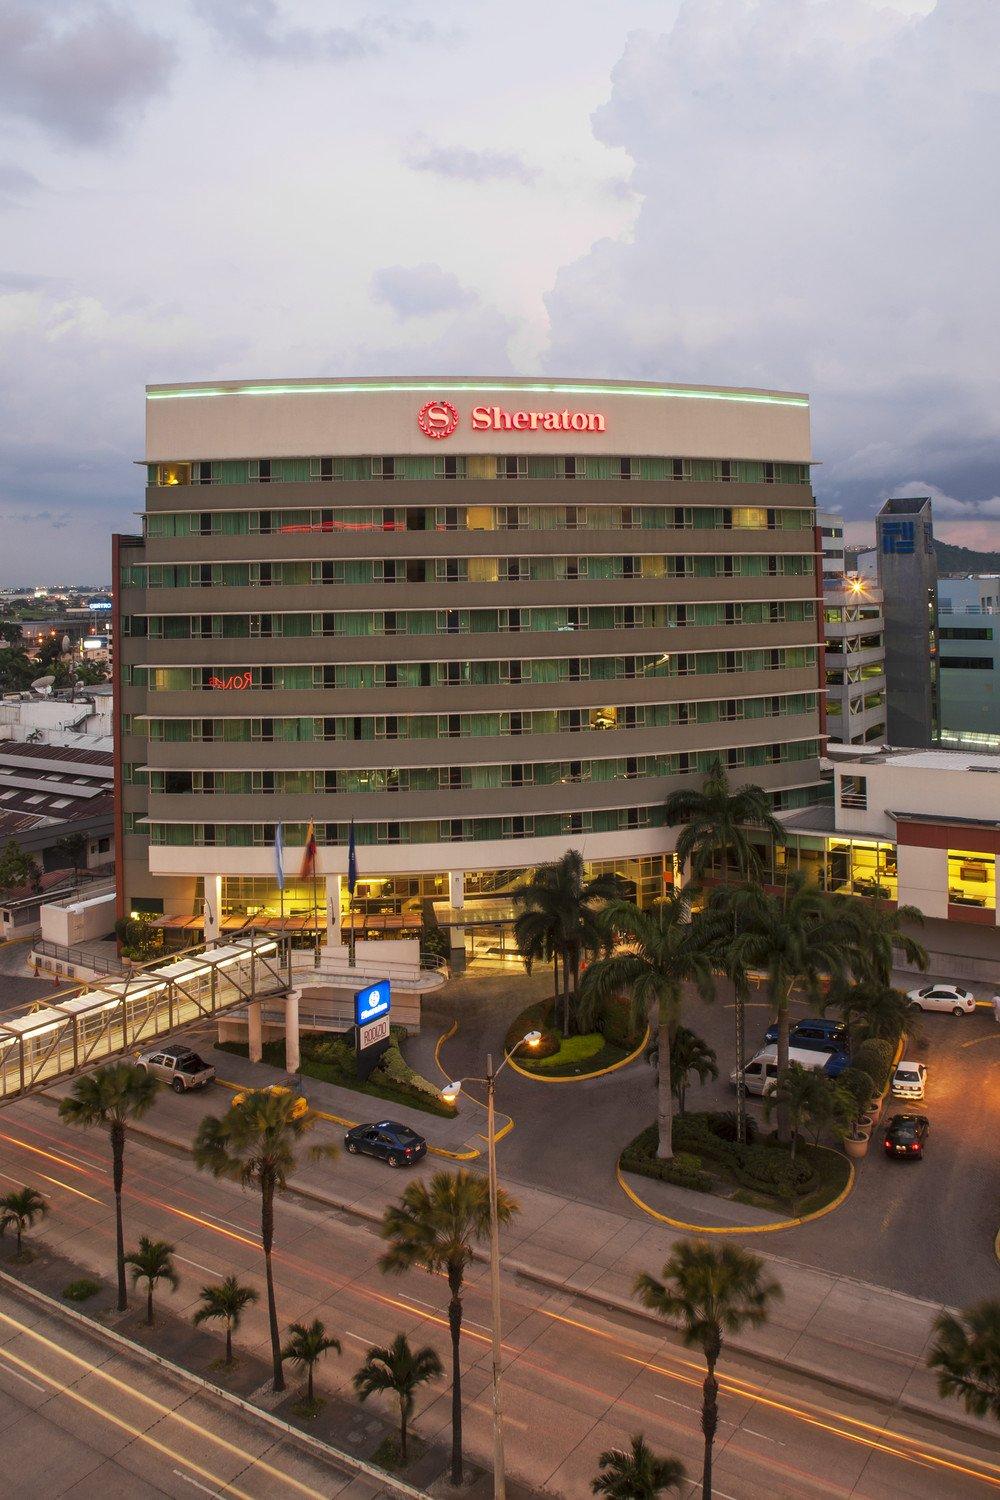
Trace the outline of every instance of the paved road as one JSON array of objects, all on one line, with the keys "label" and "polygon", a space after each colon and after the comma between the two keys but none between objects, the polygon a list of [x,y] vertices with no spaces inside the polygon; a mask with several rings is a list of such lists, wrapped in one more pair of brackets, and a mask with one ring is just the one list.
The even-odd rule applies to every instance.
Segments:
[{"label": "paved road", "polygon": [[19,940],[0,944],[0,1012],[20,1007],[53,994],[58,987],[50,980],[40,980],[33,977],[26,966],[26,959],[31,950],[31,943]]},{"label": "paved road", "polygon": [[277,1439],[274,1430],[138,1357],[118,1351],[102,1340],[4,1287],[0,1288],[0,1429],[3,1457],[0,1493],[23,1500],[89,1500],[95,1496],[136,1500],[164,1496],[190,1500],[199,1495],[323,1500],[326,1496],[374,1497],[387,1494],[382,1485],[318,1458],[293,1442]]},{"label": "paved road", "polygon": [[[531,1486],[573,1500],[588,1492],[598,1452],[642,1428],[655,1448],[681,1456],[693,1475],[698,1471],[700,1366],[671,1336],[627,1314],[602,1313],[581,1299],[504,1277],[508,1449],[511,1471]],[[933,1419],[908,1418],[891,1400],[866,1402],[811,1379],[781,1374],[746,1357],[726,1356],[717,1473],[718,1494],[737,1500],[859,1496],[869,1500],[978,1496],[1000,1488],[1000,1468],[993,1475],[982,1465],[997,1458],[993,1439],[962,1438]],[[376,1269],[381,1244],[371,1229],[350,1215],[286,1199],[279,1207],[276,1266],[281,1321],[318,1315],[344,1341],[344,1358],[324,1365],[319,1384],[348,1391],[350,1376],[367,1344],[387,1342],[399,1329],[447,1354],[447,1333],[441,1284],[418,1273],[387,1281]],[[189,1315],[203,1281],[234,1271],[260,1285],[256,1202],[232,1184],[195,1173],[189,1159],[134,1141],[129,1144],[126,1183],[127,1238],[143,1232],[175,1242],[183,1280],[171,1310]],[[40,1099],[5,1109],[0,1125],[5,1175],[38,1186],[53,1202],[44,1238],[89,1267],[107,1273],[113,1254],[113,1228],[106,1153],[101,1136],[69,1130]],[[470,1271],[464,1343],[468,1450],[489,1461],[488,1284],[484,1266]],[[372,1163],[343,1157],[325,1169],[342,1192],[353,1183],[379,1183],[386,1196],[399,1190],[399,1177]],[[419,1399],[416,1426],[427,1437],[444,1437],[448,1428],[448,1394],[441,1385]],[[252,1308],[239,1337],[262,1352],[267,1342],[261,1306]],[[192,1129],[205,1103],[169,1096],[161,1102],[175,1120],[190,1104]],[[622,1251],[618,1242],[605,1248],[609,1260]]]}]

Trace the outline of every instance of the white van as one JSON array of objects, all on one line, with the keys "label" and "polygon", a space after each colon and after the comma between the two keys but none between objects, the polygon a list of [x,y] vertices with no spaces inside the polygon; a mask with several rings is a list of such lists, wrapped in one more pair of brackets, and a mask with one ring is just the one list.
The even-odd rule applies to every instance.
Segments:
[{"label": "white van", "polygon": [[[744,1068],[744,1086],[748,1094],[761,1096],[773,1090],[777,1076],[777,1045],[770,1045],[761,1050]],[[788,1055],[789,1063],[796,1063],[809,1070],[824,1071],[830,1061],[829,1053],[809,1049],[790,1047]],[[730,1076],[730,1083],[735,1086],[739,1070],[733,1070]]]}]

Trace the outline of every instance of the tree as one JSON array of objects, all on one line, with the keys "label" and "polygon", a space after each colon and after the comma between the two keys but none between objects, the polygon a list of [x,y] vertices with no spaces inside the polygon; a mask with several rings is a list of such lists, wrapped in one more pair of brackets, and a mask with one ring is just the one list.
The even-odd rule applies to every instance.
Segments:
[{"label": "tree", "polygon": [[[414,1181],[406,1187],[398,1204],[387,1207],[379,1231],[389,1245],[378,1262],[383,1272],[400,1274],[418,1265],[435,1276],[445,1273],[450,1293],[448,1316],[452,1347],[452,1428],[451,1483],[461,1485],[463,1461],[460,1345],[463,1311],[462,1295],[465,1273],[473,1258],[474,1245],[489,1238],[489,1194],[486,1180],[463,1169],[455,1173],[437,1172],[427,1181]],[[518,1210],[518,1204],[501,1187],[497,1191],[497,1214],[500,1225],[509,1224]]]},{"label": "tree", "polygon": [[[275,1195],[284,1192],[297,1162],[295,1147],[316,1124],[317,1116],[313,1110],[301,1111],[295,1092],[279,1093],[249,1090],[220,1117],[206,1116],[199,1127],[194,1144],[195,1166],[259,1192],[261,1203],[261,1238],[264,1260],[274,1391],[285,1389],[272,1266]],[[310,1147],[309,1156],[333,1158],[338,1148],[330,1144]]]},{"label": "tree", "polygon": [[115,924],[115,931],[123,956],[140,963],[148,960],[155,956],[162,946],[162,932],[152,927],[152,918],[146,914],[138,914],[118,919]]},{"label": "tree", "polygon": [[709,1078],[716,1080],[719,1075],[716,1053],[701,1037],[685,1026],[678,1025],[671,1044],[670,1063],[670,1081],[672,1093],[677,1100],[679,1116],[684,1114],[687,1087],[690,1076],[694,1073],[703,1086]]},{"label": "tree", "polygon": [[19,692],[27,689],[40,674],[35,665],[28,657],[23,648],[12,646],[7,649],[0,649],[0,692]]},{"label": "tree", "polygon": [[[813,996],[819,993],[822,977],[840,978],[855,956],[856,930],[844,906],[854,898],[835,899],[809,885],[801,872],[790,873],[780,894],[772,894],[755,885],[722,888],[712,892],[708,918],[713,932],[716,952],[725,966],[748,972],[758,970],[766,972],[772,1008],[778,1024],[777,1063],[779,1075],[788,1068],[790,994],[800,984]],[[778,1136],[785,1145],[790,1141],[790,1123],[784,1106],[778,1110]]]},{"label": "tree", "polygon": [[30,1186],[25,1186],[19,1189],[9,1192],[0,1197],[0,1235],[4,1235],[8,1228],[14,1228],[16,1237],[16,1254],[19,1260],[22,1255],[22,1242],[24,1232],[32,1227],[37,1219],[48,1213],[49,1206],[42,1194]]},{"label": "tree", "polygon": [[918,941],[903,930],[903,922],[922,927],[924,919],[920,910],[912,905],[893,906],[890,902],[873,899],[848,898],[850,903],[848,908],[849,916],[857,931],[853,968],[857,979],[885,989],[890,986],[894,961],[897,953],[921,971],[926,971],[929,960],[926,950]]},{"label": "tree", "polygon": [[584,954],[596,952],[601,944],[601,931],[598,925],[599,903],[622,899],[625,887],[620,876],[606,872],[585,881],[583,856],[579,851],[570,849],[555,862],[538,867],[531,878],[513,890],[514,903],[521,909],[514,923],[514,935],[528,971],[535,960],[553,961],[556,975],[556,1001],[558,1009],[559,993],[558,964],[562,964],[563,1035],[571,1034],[574,1021],[574,1007],[579,991],[580,967]]},{"label": "tree", "polygon": [[714,992],[709,949],[703,924],[688,920],[688,901],[683,893],[675,893],[652,914],[625,902],[611,902],[600,917],[600,930],[605,954],[589,967],[584,977],[581,1016],[592,1014],[597,1007],[622,994],[629,994],[634,1025],[642,1018],[650,1024],[655,1013],[657,1027],[658,1077],[658,1158],[669,1159],[673,1156],[672,1137],[671,1048],[685,986],[691,985],[707,1000]]},{"label": "tree", "polygon": [[203,1287],[200,1292],[201,1305],[193,1315],[193,1322],[198,1325],[211,1320],[223,1321],[225,1326],[226,1349],[225,1362],[227,1366],[233,1363],[232,1334],[238,1330],[244,1309],[259,1300],[259,1293],[253,1288],[241,1284],[235,1275],[229,1275],[221,1284],[210,1284]]},{"label": "tree", "polygon": [[0,641],[9,646],[14,646],[22,642],[22,631],[20,625],[12,621],[0,620]]},{"label": "tree", "polygon": [[172,1258],[176,1247],[165,1241],[153,1240],[146,1235],[140,1236],[138,1249],[125,1255],[125,1263],[131,1266],[133,1286],[144,1280],[147,1284],[147,1305],[146,1322],[151,1327],[154,1320],[154,1289],[159,1281],[166,1281],[175,1291],[179,1283]]},{"label": "tree", "polygon": [[928,1355],[928,1365],[938,1372],[938,1385],[941,1396],[958,1396],[969,1413],[981,1417],[989,1415],[1000,1421],[1000,1301],[986,1299],[963,1311],[957,1316],[947,1313],[940,1314],[935,1325],[935,1341]]},{"label": "tree", "polygon": [[775,842],[784,842],[784,830],[773,814],[769,795],[757,784],[749,784],[733,792],[721,761],[716,759],[699,790],[683,789],[670,794],[665,804],[665,821],[668,827],[684,825],[675,845],[681,871],[689,862],[694,879],[701,880],[716,859],[721,860],[724,878],[729,868],[734,867],[742,880],[760,877],[761,858],[748,833],[752,829],[763,830]]},{"label": "tree", "polygon": [[289,1332],[291,1336],[281,1351],[282,1360],[290,1360],[300,1369],[304,1368],[307,1373],[307,1400],[310,1405],[314,1402],[314,1367],[322,1355],[332,1349],[339,1355],[341,1351],[341,1344],[336,1338],[327,1335],[324,1324],[318,1319],[307,1325],[296,1322],[290,1325]]},{"label": "tree", "polygon": [[683,1240],[676,1243],[659,1280],[645,1272],[636,1279],[636,1292],[642,1303],[665,1319],[679,1322],[684,1345],[702,1349],[708,1371],[703,1386],[702,1429],[704,1437],[703,1500],[711,1500],[713,1444],[718,1422],[718,1384],[715,1373],[725,1333],[737,1334],[745,1328],[761,1326],[767,1319],[771,1306],[784,1295],[779,1284],[764,1278],[762,1258],[733,1245],[716,1247],[704,1241]]},{"label": "tree", "polygon": [[399,1333],[388,1347],[373,1346],[368,1349],[364,1362],[352,1379],[360,1400],[365,1401],[371,1394],[392,1392],[397,1396],[400,1410],[400,1459],[404,1467],[407,1461],[408,1423],[413,1411],[416,1392],[420,1385],[443,1374],[443,1365],[435,1350],[429,1346],[413,1351],[405,1334]]},{"label": "tree", "polygon": [[659,1457],[650,1449],[642,1434],[636,1434],[630,1439],[630,1450],[610,1449],[601,1453],[598,1461],[601,1472],[592,1480],[591,1489],[594,1494],[605,1496],[612,1500],[654,1500],[665,1491],[672,1488],[680,1489],[686,1476],[684,1465],[678,1459]]},{"label": "tree", "polygon": [[29,856],[24,854],[14,840],[10,838],[0,854],[0,894],[29,885],[37,887],[39,875],[38,864]]},{"label": "tree", "polygon": [[158,1086],[157,1080],[144,1070],[125,1062],[115,1062],[92,1073],[79,1076],[73,1082],[71,1093],[60,1102],[59,1115],[71,1123],[87,1128],[101,1126],[108,1130],[112,1156],[116,1219],[116,1241],[119,1311],[128,1310],[122,1205],[126,1135],[129,1123],[142,1118],[152,1106]]},{"label": "tree", "polygon": [[763,1100],[765,1115],[769,1120],[775,1109],[784,1109],[791,1131],[790,1160],[794,1161],[799,1138],[805,1125],[818,1119],[822,1129],[822,1123],[832,1117],[833,1110],[829,1095],[833,1082],[823,1073],[793,1062],[779,1072],[773,1089],[766,1093]]},{"label": "tree", "polygon": [[892,987],[869,981],[853,987],[852,1005],[861,1022],[859,1033],[861,1039],[874,1038],[888,1041],[895,1045],[909,1026],[913,1030],[913,1020],[908,999],[904,993]]},{"label": "tree", "polygon": [[78,879],[80,869],[86,866],[87,849],[88,845],[86,836],[78,832],[63,837],[56,841],[55,848],[61,857],[67,860],[73,869],[74,878]]}]

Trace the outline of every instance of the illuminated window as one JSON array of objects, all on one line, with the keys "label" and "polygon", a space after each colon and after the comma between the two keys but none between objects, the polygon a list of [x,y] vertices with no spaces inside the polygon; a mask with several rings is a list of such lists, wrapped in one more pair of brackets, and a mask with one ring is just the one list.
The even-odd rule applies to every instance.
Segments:
[{"label": "illuminated window", "polygon": [[989,909],[996,909],[996,887],[995,858],[994,854],[948,849],[948,864],[949,903]]}]

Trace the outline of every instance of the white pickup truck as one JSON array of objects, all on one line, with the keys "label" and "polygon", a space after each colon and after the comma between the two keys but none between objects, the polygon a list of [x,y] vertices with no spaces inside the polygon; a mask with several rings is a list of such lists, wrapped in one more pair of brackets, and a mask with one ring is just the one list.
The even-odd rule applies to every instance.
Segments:
[{"label": "white pickup truck", "polygon": [[204,1087],[214,1080],[216,1069],[184,1044],[170,1044],[157,1051],[152,1051],[142,1055],[136,1060],[136,1065],[169,1085],[174,1092],[179,1093]]}]

